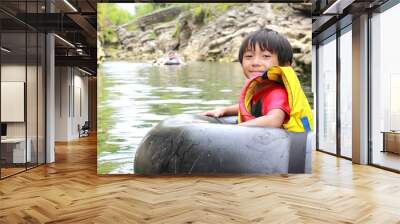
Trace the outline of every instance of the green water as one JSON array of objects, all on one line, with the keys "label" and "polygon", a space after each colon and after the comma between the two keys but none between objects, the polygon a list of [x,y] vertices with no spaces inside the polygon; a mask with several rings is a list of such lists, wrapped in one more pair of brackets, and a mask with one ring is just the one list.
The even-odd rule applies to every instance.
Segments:
[{"label": "green water", "polygon": [[[240,64],[234,63],[196,62],[180,66],[154,66],[150,64],[121,61],[110,61],[101,65],[98,70],[98,173],[134,173],[133,168],[134,155],[137,147],[141,140],[148,131],[160,121],[171,115],[182,114],[192,114],[237,103],[241,88],[245,81]],[[309,90],[310,80],[300,80],[305,86],[306,95],[311,96]]]}]

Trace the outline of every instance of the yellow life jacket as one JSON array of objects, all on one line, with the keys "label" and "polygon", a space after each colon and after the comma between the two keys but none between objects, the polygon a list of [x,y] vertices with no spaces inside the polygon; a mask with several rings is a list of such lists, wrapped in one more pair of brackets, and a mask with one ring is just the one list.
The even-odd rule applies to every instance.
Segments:
[{"label": "yellow life jacket", "polygon": [[284,67],[278,66],[273,66],[264,75],[253,78],[247,83],[240,97],[239,104],[238,122],[240,123],[246,116],[251,116],[251,99],[253,95],[255,87],[267,79],[276,82],[283,83],[288,93],[288,101],[290,109],[290,117],[288,121],[283,124],[284,129],[293,132],[308,132],[313,131],[313,122],[312,111],[296,74],[292,67],[288,66]]}]

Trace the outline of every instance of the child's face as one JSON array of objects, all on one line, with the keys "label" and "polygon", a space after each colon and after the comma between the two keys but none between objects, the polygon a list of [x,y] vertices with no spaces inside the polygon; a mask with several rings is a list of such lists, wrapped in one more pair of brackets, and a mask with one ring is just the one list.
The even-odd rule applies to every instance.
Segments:
[{"label": "child's face", "polygon": [[243,71],[245,76],[249,79],[255,76],[259,76],[261,75],[271,67],[273,66],[277,66],[280,64],[279,63],[277,55],[278,54],[272,53],[266,50],[264,51],[261,50],[258,44],[256,44],[255,49],[248,48],[243,55],[242,66]]}]

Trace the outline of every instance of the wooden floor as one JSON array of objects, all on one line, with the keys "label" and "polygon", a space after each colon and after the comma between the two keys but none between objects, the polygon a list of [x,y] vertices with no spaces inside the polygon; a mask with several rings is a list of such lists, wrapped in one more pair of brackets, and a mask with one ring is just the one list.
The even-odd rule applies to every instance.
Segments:
[{"label": "wooden floor", "polygon": [[369,166],[352,165],[351,162],[318,152],[313,154],[313,175],[270,176],[190,177],[174,177],[152,178],[129,176],[97,176],[96,171],[96,138],[90,137],[67,144],[58,144],[56,148],[56,163],[39,167],[0,181],[0,223],[178,223],[386,223],[400,223],[400,175]]},{"label": "wooden floor", "polygon": [[400,155],[395,153],[389,152],[374,151],[373,158],[373,160],[374,164],[375,164],[391,168],[396,170],[400,170]]},{"label": "wooden floor", "polygon": [[17,167],[19,168],[12,168],[14,167],[8,168],[10,167],[4,168],[5,167],[1,168],[1,177],[3,178],[17,173],[25,171],[26,169],[25,167],[21,168]]}]

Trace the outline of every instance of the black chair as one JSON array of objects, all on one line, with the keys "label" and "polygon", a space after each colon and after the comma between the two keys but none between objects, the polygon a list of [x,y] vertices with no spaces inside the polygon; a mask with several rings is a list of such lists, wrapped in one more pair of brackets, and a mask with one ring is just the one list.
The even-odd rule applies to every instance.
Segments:
[{"label": "black chair", "polygon": [[84,125],[81,128],[79,124],[78,126],[79,134],[79,138],[82,137],[86,137],[90,134],[88,132],[90,128],[89,121],[85,121]]}]

